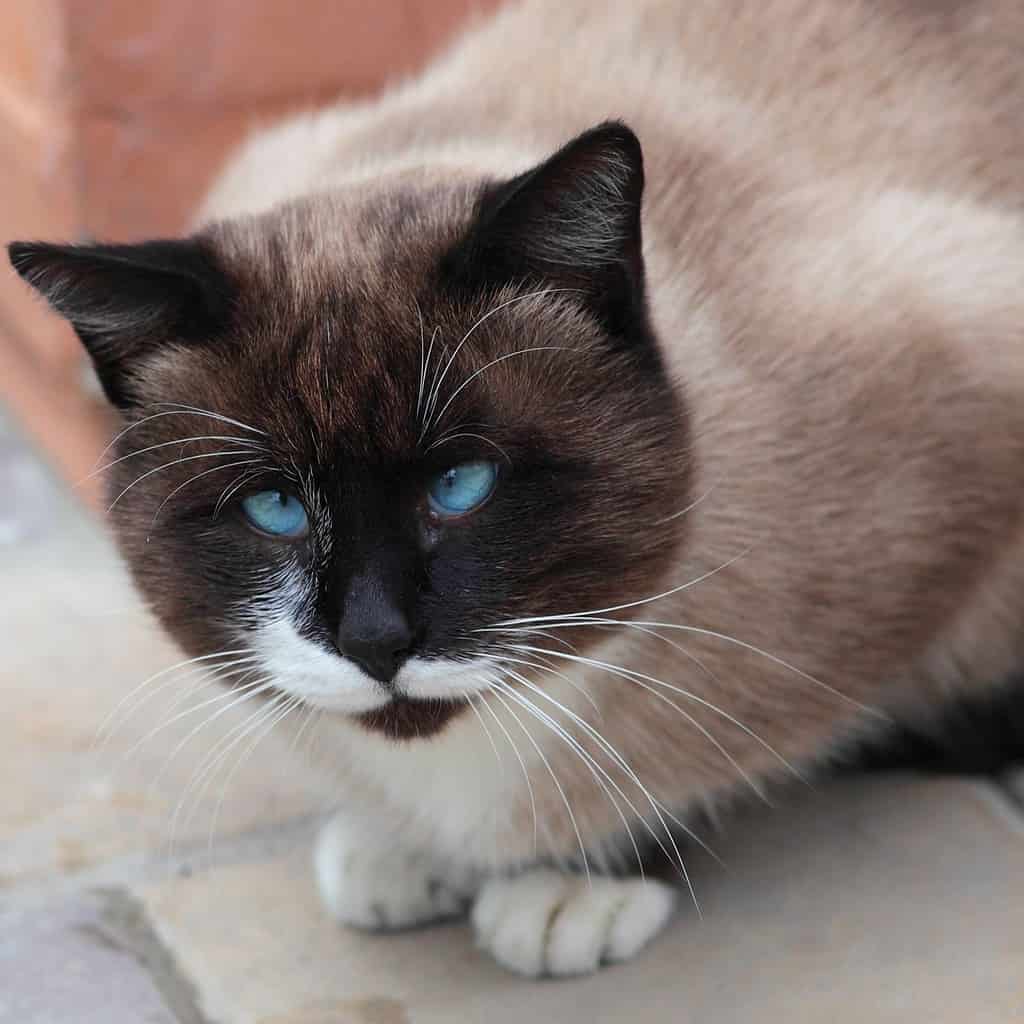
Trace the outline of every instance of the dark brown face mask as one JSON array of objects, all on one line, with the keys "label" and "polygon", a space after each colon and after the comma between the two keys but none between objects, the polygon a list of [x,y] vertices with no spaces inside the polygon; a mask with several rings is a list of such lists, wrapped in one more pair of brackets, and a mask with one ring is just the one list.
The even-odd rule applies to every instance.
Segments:
[{"label": "dark brown face mask", "polygon": [[[358,666],[378,686],[390,688],[408,659],[467,659],[493,642],[483,630],[502,619],[614,602],[649,594],[677,531],[657,521],[686,502],[685,419],[664,373],[646,311],[640,229],[643,170],[639,143],[626,127],[611,123],[581,135],[535,169],[501,185],[453,186],[450,196],[403,194],[401,202],[375,196],[342,209],[310,199],[241,224],[220,224],[193,238],[120,246],[11,245],[11,260],[18,272],[71,321],[92,358],[104,390],[130,424],[112,454],[111,503],[119,540],[140,587],[176,638],[196,655],[232,645],[286,608],[298,636]],[[443,507],[437,496],[470,473],[487,478],[479,496]],[[338,249],[314,262],[333,217]],[[591,630],[569,642],[593,643]]]}]

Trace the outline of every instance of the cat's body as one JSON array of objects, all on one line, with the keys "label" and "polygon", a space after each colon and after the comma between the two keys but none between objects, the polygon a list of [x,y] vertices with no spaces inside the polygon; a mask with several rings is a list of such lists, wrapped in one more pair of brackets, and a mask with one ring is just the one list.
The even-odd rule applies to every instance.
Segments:
[{"label": "cat's body", "polygon": [[[129,382],[145,400],[106,385],[131,410],[164,397],[236,418],[283,445],[306,429],[289,411],[261,419],[259,388],[290,387],[321,439],[316,472],[329,471],[330,428],[343,438],[354,481],[406,444],[395,424],[406,400],[379,385],[392,371],[379,346],[407,347],[416,407],[440,376],[438,409],[448,409],[438,353],[489,317],[452,375],[501,374],[493,419],[463,431],[495,449],[507,442],[489,429],[522,408],[533,433],[523,452],[564,441],[566,464],[588,464],[572,500],[580,523],[544,520],[546,504],[511,511],[506,531],[547,561],[494,597],[473,596],[451,657],[413,657],[398,676],[414,697],[445,699],[440,710],[413,706],[406,721],[324,715],[319,743],[340,764],[342,815],[324,837],[317,863],[325,898],[339,917],[362,924],[404,924],[448,912],[479,891],[474,917],[483,943],[523,972],[569,973],[629,955],[663,922],[671,900],[658,885],[603,881],[591,889],[529,866],[539,859],[580,870],[629,867],[635,840],[670,846],[664,818],[813,765],[892,716],[927,717],[949,693],[979,688],[1020,666],[1024,650],[1024,10],[1013,0],[806,0],[601,3],[517,4],[469,36],[423,77],[372,103],[299,117],[249,142],[210,193],[199,223],[238,221],[211,229],[233,289],[262,298],[233,361],[174,369],[175,352],[159,357],[174,386]],[[514,219],[496,199],[486,228],[473,229],[479,186],[526,172],[568,139],[608,117],[627,121],[644,147],[643,249],[650,327],[660,355],[611,366],[622,385],[588,408],[571,374],[592,375],[590,328],[565,304],[611,261],[620,267],[585,300],[611,338],[647,337],[632,325],[628,206],[639,181],[631,141],[612,128],[512,195]],[[325,706],[353,687],[337,655],[279,615],[253,646],[284,690]],[[193,654],[225,646],[222,634],[165,593],[175,582],[140,540],[169,483],[121,517],[123,545],[143,587]],[[458,572],[515,576],[515,550],[462,542]],[[375,527],[365,510],[349,535],[332,497],[316,526],[362,551]],[[290,362],[260,357],[295,322],[320,339]],[[261,367],[248,383],[225,388],[223,368],[243,359]],[[504,657],[502,690],[479,689],[494,656]],[[487,267],[488,301],[458,305],[477,285],[477,264]],[[61,297],[27,258],[21,268],[61,308]],[[504,355],[519,345],[535,349],[539,373]],[[301,586],[281,570],[279,612]],[[571,737],[532,717],[526,699]],[[515,288],[495,286],[508,265]],[[586,486],[606,487],[589,507]]]}]

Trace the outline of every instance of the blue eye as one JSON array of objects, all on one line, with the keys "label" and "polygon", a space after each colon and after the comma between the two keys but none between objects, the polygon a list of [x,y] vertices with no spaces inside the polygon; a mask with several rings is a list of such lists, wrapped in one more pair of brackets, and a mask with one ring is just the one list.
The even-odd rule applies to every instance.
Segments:
[{"label": "blue eye", "polygon": [[276,490],[268,490],[253,494],[243,500],[241,504],[244,514],[250,523],[259,530],[269,535],[290,538],[304,537],[308,530],[308,520],[306,511],[301,502],[292,495]]},{"label": "blue eye", "polygon": [[428,488],[429,503],[434,512],[443,517],[455,517],[469,512],[483,504],[493,491],[497,477],[497,469],[494,463],[480,460],[463,463],[450,468],[434,477]]}]

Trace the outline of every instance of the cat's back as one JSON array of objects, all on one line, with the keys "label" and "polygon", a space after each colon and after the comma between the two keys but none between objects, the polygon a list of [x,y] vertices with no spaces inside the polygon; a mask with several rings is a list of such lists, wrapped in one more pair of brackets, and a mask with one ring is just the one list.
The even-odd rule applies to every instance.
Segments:
[{"label": "cat's back", "polygon": [[1024,5],[1016,0],[633,0],[530,0],[507,3],[495,17],[483,19],[426,73],[378,99],[301,116],[252,140],[237,157],[207,203],[204,218],[265,209],[279,201],[444,154],[451,164],[461,160],[488,174],[511,174],[602,118],[623,118],[639,133],[651,168],[649,203],[671,188],[693,160],[710,159],[748,181],[819,181],[827,175],[859,181],[866,190],[887,183],[1024,206]]},{"label": "cat's back", "polygon": [[[507,123],[524,139],[541,132],[550,146],[604,117],[624,117],[641,135],[648,173],[645,204],[653,298],[667,347],[692,361],[695,340],[676,329],[694,310],[695,293],[715,295],[724,330],[739,336],[756,323],[757,357],[777,374],[779,351],[803,348],[802,368],[814,363],[806,349],[833,335],[866,352],[907,330],[893,323],[914,323],[914,345],[951,345],[989,377],[1002,371],[1020,389],[1019,326],[1024,316],[1024,3],[1016,0],[645,0],[635,3],[528,0],[464,43],[438,71],[435,96],[466,96],[470,80],[479,82],[476,96],[451,100],[474,129],[500,137]],[[689,274],[693,289],[678,283]]]},{"label": "cat's back", "polygon": [[603,117],[621,117],[637,127],[648,149],[708,146],[799,173],[801,163],[813,174],[871,170],[907,184],[1021,201],[1024,188],[1024,5],[1017,0],[658,0],[613,2],[531,0],[512,6],[485,30],[469,38],[439,71],[430,99],[445,98],[456,118],[438,127],[444,132],[484,131],[498,137],[505,126],[559,140]]}]

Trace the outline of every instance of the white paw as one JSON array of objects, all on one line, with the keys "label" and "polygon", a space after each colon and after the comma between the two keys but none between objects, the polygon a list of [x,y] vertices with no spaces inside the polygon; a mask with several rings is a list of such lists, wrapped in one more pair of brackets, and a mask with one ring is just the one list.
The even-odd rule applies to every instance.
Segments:
[{"label": "white paw", "polygon": [[677,896],[671,886],[655,881],[594,877],[589,885],[586,878],[544,869],[514,877],[493,879],[484,883],[472,909],[472,921],[479,946],[488,950],[500,964],[518,973],[533,977],[542,975],[563,976],[594,972],[602,963],[629,960],[668,922]]},{"label": "white paw", "polygon": [[319,837],[315,853],[315,870],[321,898],[333,917],[346,924],[374,930],[403,928],[460,914],[466,909],[472,893],[471,881],[467,875],[453,879],[450,872],[439,872],[429,858],[393,845],[387,846],[340,816],[326,824]]}]

